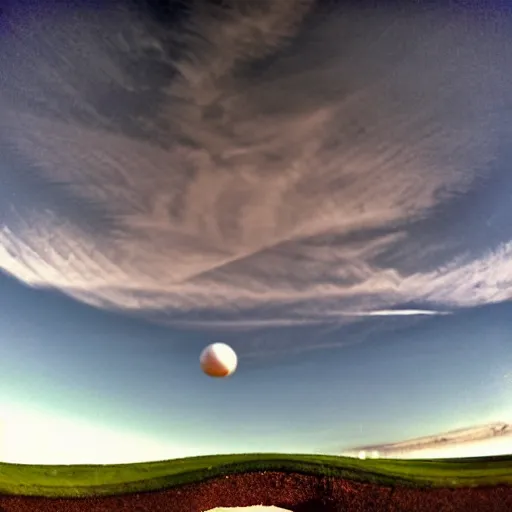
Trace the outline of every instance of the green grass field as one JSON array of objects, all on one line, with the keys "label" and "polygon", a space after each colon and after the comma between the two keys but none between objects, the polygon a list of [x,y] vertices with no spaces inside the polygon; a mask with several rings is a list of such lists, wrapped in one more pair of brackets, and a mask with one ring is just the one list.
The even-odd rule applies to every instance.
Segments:
[{"label": "green grass field", "polygon": [[338,456],[267,454],[242,454],[195,457],[156,462],[114,465],[86,465],[64,466],[24,465],[0,463],[0,494],[7,494],[56,497],[69,497],[102,496],[169,488],[181,484],[198,482],[219,476],[251,471],[273,470],[342,477],[353,480],[386,485],[403,485],[427,487],[450,487],[512,484],[512,456],[487,458],[421,461],[417,460],[372,459],[362,460]]}]

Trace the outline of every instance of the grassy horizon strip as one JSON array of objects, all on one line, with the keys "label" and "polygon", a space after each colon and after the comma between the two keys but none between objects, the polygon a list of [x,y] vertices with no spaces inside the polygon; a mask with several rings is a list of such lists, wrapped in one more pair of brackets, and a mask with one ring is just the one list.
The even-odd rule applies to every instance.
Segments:
[{"label": "grassy horizon strip", "polygon": [[512,485],[512,457],[428,460],[380,459],[361,460],[354,458],[322,455],[270,454],[265,453],[204,456],[153,462],[107,465],[33,465],[0,463],[0,494],[52,497],[79,497],[102,496],[150,491],[169,488],[185,484],[202,482],[219,476],[258,471],[281,471],[340,478],[386,486],[452,487]]}]

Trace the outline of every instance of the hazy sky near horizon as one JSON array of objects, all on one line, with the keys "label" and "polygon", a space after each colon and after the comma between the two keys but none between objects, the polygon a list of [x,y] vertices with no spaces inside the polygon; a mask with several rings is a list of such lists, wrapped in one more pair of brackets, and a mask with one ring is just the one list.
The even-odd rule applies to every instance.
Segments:
[{"label": "hazy sky near horizon", "polygon": [[[27,288],[7,278],[1,279],[0,356],[2,375],[1,405],[3,445],[0,459],[10,462],[71,463],[125,462],[218,453],[266,451],[342,453],[354,446],[392,442],[490,422],[512,420],[510,368],[512,364],[509,334],[512,327],[512,304],[498,304],[442,316],[416,318],[406,317],[366,318],[349,327],[332,325],[297,328],[204,331],[179,330],[97,310],[58,294]],[[226,380],[212,380],[201,373],[197,357],[205,344],[215,340],[227,341],[237,350],[240,360],[237,374]],[[309,344],[311,351],[295,351],[289,347],[279,353],[257,348],[264,337],[270,341],[290,337]]]},{"label": "hazy sky near horizon", "polygon": [[[315,0],[188,2],[170,0],[166,12],[149,2],[118,1],[101,6],[76,0],[69,2],[13,2],[0,16],[0,69],[9,69],[0,78],[0,271],[0,460],[24,462],[119,462],[223,452],[279,451],[339,453],[354,446],[392,442],[490,422],[511,421],[512,234],[511,213],[512,12],[496,0],[471,5],[438,1],[429,5]],[[211,380],[199,372],[198,353],[212,340],[230,343],[241,357],[238,372],[228,380]]]}]

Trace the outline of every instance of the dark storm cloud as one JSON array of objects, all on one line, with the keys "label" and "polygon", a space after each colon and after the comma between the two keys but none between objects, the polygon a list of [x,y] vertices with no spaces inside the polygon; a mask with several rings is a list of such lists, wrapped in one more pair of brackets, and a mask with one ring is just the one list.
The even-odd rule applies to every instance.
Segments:
[{"label": "dark storm cloud", "polygon": [[[243,325],[300,325],[335,320],[352,322],[359,315],[415,314],[510,299],[512,279],[512,251],[508,201],[512,184],[508,169],[512,94],[508,74],[512,64],[511,20],[505,12],[474,10],[461,7],[432,8],[385,6],[370,8],[304,0],[249,2],[233,0],[224,4],[198,2],[159,21],[154,11],[119,3],[95,10],[86,6],[23,8],[8,13],[8,29],[0,53],[0,67],[9,70],[0,80],[0,131],[3,145],[22,158],[15,165],[7,152],[0,156],[8,187],[24,188],[26,182],[15,182],[16,168],[36,169],[32,183],[62,183],[67,194],[48,192],[36,207],[54,214],[37,218],[29,230],[7,217],[0,233],[0,267],[34,286],[53,286],[88,303],[147,315],[158,320]],[[108,233],[111,219],[117,230],[108,244],[98,242],[100,233]],[[29,218],[24,200],[16,202],[17,216]],[[79,229],[81,222],[97,227],[98,235]],[[6,190],[0,190],[1,203],[10,205]]]}]

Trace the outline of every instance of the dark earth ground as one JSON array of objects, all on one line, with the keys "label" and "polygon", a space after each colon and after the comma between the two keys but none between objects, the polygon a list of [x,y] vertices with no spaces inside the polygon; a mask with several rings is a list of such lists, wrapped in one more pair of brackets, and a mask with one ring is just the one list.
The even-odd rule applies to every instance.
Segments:
[{"label": "dark earth ground", "polygon": [[370,512],[374,511],[395,512],[446,512],[450,511],[493,512],[512,510],[512,487],[503,486],[479,488],[437,489],[392,488],[354,482],[337,478],[319,477],[268,471],[227,476],[195,484],[181,486],[170,490],[100,498],[64,499],[11,496],[0,496],[0,512],[22,512],[26,511],[49,512],[129,512],[203,512],[215,507],[244,506],[260,504],[280,506],[298,512],[344,512],[353,511]]}]

